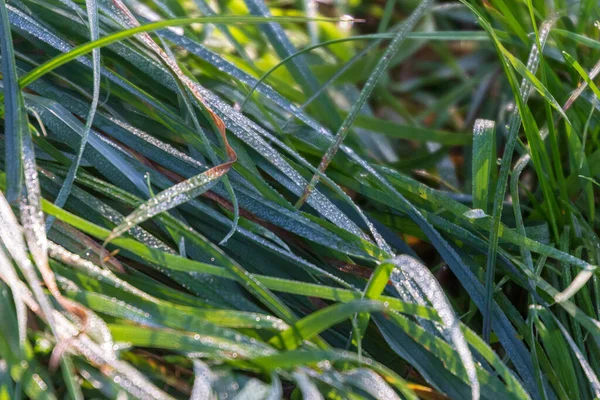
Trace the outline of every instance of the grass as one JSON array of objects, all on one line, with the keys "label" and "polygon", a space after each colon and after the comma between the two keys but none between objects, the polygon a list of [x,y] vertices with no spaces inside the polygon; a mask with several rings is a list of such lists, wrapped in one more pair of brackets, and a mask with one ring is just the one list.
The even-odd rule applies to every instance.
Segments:
[{"label": "grass", "polygon": [[1,118],[3,133],[0,173],[0,399],[166,398],[219,399],[600,399],[600,243],[596,208],[600,177],[599,106],[600,10],[594,0],[418,2],[376,1],[339,2],[236,0],[127,0],[0,0]]}]

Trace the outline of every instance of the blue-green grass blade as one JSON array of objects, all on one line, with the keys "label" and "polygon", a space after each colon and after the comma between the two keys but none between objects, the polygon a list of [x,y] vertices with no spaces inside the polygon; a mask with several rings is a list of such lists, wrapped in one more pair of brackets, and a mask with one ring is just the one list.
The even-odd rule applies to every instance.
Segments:
[{"label": "blue-green grass blade", "polygon": [[0,0],[0,49],[3,80],[2,79],[4,103],[3,111],[5,123],[5,168],[7,176],[7,187],[6,195],[9,202],[14,202],[20,197],[23,184],[22,137],[29,134],[28,122],[23,99],[19,88],[11,30],[8,13],[5,0]]}]

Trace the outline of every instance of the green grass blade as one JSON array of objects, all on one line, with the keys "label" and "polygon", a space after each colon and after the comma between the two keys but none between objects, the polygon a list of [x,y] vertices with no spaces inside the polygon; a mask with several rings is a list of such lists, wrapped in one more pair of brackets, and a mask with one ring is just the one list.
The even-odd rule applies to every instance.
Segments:
[{"label": "green grass blade", "polygon": [[5,0],[0,1],[0,49],[3,79],[4,101],[3,111],[5,124],[5,168],[7,176],[7,187],[6,195],[9,202],[14,202],[20,197],[23,184],[22,139],[24,135],[29,134],[27,117],[23,100],[18,83],[11,30]]},{"label": "green grass blade", "polygon": [[273,337],[269,342],[274,346],[281,349],[294,350],[300,346],[305,340],[309,340],[332,326],[349,318],[353,315],[359,312],[384,312],[386,307],[383,303],[376,301],[360,300],[347,303],[343,303],[334,305],[315,312],[294,324],[289,328]]},{"label": "green grass blade", "polygon": [[490,203],[489,194],[489,189],[494,186],[490,180],[492,173],[492,169],[495,168],[497,158],[495,154],[495,122],[488,120],[481,120],[479,119],[475,121],[473,137],[473,153],[472,170],[473,182],[472,186],[473,204],[473,209],[482,209],[486,214]]},{"label": "green grass blade", "polygon": [[565,59],[569,65],[576,70],[581,77],[589,87],[590,87],[597,98],[600,99],[600,90],[593,81],[592,79],[585,70],[572,56],[567,53],[563,51],[562,54]]}]

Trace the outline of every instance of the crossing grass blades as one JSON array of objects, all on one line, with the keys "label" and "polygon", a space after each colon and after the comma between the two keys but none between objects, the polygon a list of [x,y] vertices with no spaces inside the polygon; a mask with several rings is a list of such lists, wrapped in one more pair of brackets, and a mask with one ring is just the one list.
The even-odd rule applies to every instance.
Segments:
[{"label": "crossing grass blades", "polygon": [[600,243],[596,210],[600,182],[600,90],[596,84],[600,66],[600,10],[595,0],[501,0],[340,2],[237,0],[210,2],[199,0],[0,0],[1,107],[0,225],[0,399],[116,398],[167,399],[600,399]]}]

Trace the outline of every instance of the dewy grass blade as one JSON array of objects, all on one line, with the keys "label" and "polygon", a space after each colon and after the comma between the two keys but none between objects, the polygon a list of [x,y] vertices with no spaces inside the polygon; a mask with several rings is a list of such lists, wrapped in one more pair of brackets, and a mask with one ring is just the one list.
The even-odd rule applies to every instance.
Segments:
[{"label": "dewy grass blade", "polygon": [[495,146],[495,122],[488,120],[483,120],[479,119],[475,121],[473,137],[472,185],[473,209],[480,209],[487,213],[489,205],[490,179],[492,172],[492,168],[495,168],[496,160],[496,155],[494,154]]},{"label": "dewy grass blade", "polygon": [[[93,78],[92,101],[87,115],[83,133],[79,149],[75,158],[72,162],[69,172],[61,189],[55,201],[58,207],[63,207],[66,202],[69,195],[86,146],[89,134],[92,127],[97,107],[99,102],[101,77],[100,72],[101,65],[100,52],[99,47],[92,50]],[[98,15],[97,0],[86,0],[86,5],[89,29],[90,33],[90,40],[93,42],[99,38]],[[46,222],[46,231],[49,231],[53,222],[53,218],[49,218]],[[76,12],[79,12],[79,7],[73,3]]]},{"label": "dewy grass blade", "polygon": [[400,398],[386,382],[383,378],[370,369],[354,369],[343,373],[343,379],[350,385],[358,387],[371,395],[375,398],[383,400],[400,400]]},{"label": "dewy grass blade", "polygon": [[0,278],[7,283],[11,289],[17,316],[17,325],[19,341],[21,352],[24,352],[24,350],[27,338],[27,311],[26,304],[22,297],[23,295],[19,289],[19,285],[21,281],[17,274],[13,265],[3,245],[0,245],[0,265],[1,269]]},{"label": "dewy grass blade", "polygon": [[471,385],[472,400],[478,400],[480,396],[480,387],[476,371],[474,360],[466,340],[460,328],[460,322],[456,316],[442,288],[437,280],[431,273],[428,268],[415,259],[409,256],[402,255],[386,262],[393,264],[396,268],[392,273],[391,279],[394,285],[397,289],[402,287],[400,280],[404,279],[400,274],[400,270],[407,276],[414,280],[437,312],[444,325],[448,338],[454,346],[462,362],[465,369]]},{"label": "dewy grass blade", "polygon": [[515,57],[503,47],[500,48],[503,54],[513,67],[522,77],[528,81],[531,87],[535,88],[544,99],[564,118],[567,123],[571,124],[563,109],[558,102],[549,91],[535,76],[526,65],[523,64],[520,60]]},{"label": "dewy grass blade", "polygon": [[324,399],[315,383],[312,382],[308,375],[304,372],[300,370],[297,370],[292,373],[294,380],[301,392],[304,400],[324,400]]},{"label": "dewy grass blade", "polygon": [[198,359],[194,359],[193,362],[194,376],[195,374],[193,388],[190,400],[200,400],[209,399],[211,394],[211,388],[212,374],[208,366],[202,361]]},{"label": "dewy grass blade", "polygon": [[231,150],[230,160],[211,169],[175,185],[159,193],[143,204],[130,214],[124,218],[123,222],[114,228],[106,240],[104,245],[126,232],[133,227],[149,219],[158,214],[185,203],[205,192],[218,183],[221,177],[228,172],[235,161],[235,153]]},{"label": "dewy grass blade", "polygon": [[[17,264],[29,283],[45,317],[47,322],[56,338],[60,338],[54,319],[54,308],[43,289],[34,265],[28,257],[26,245],[22,235],[21,228],[6,199],[2,193],[0,193],[0,237],[5,247]],[[23,298],[24,301],[30,300],[35,301],[32,299]]]},{"label": "dewy grass blade", "polygon": [[[359,99],[352,107],[350,112],[338,130],[333,142],[324,155],[319,166],[320,172],[324,172],[342,144],[354,121],[360,112],[373,91],[379,79],[385,71],[408,34],[413,28],[421,17],[427,10],[431,1],[429,0],[423,0],[420,4],[407,20],[398,32],[377,65],[362,89]],[[296,204],[297,209],[301,207],[315,187],[319,180],[319,176],[315,174],[305,189],[303,194]]]},{"label": "dewy grass blade", "polygon": [[0,0],[0,52],[3,77],[2,81],[4,97],[5,157],[4,163],[7,176],[7,190],[6,195],[9,202],[14,202],[20,197],[23,183],[22,137],[29,133],[28,123],[25,108],[18,81],[11,30],[5,0]]},{"label": "dewy grass blade", "polygon": [[[20,215],[25,241],[45,285],[52,295],[61,306],[83,320],[87,319],[87,313],[84,308],[63,297],[57,286],[54,274],[48,264],[48,243],[45,231],[44,215],[41,209],[42,198],[34,152],[33,143],[29,133],[22,136],[23,156],[23,164],[25,183],[25,189],[19,203]],[[55,337],[59,339],[53,319],[53,306],[48,304],[45,295],[41,296],[33,289]],[[32,264],[23,260],[20,265],[31,285],[37,284],[37,273],[29,271]],[[20,251],[17,256],[24,257]],[[6,239],[3,239],[6,245]]]}]

